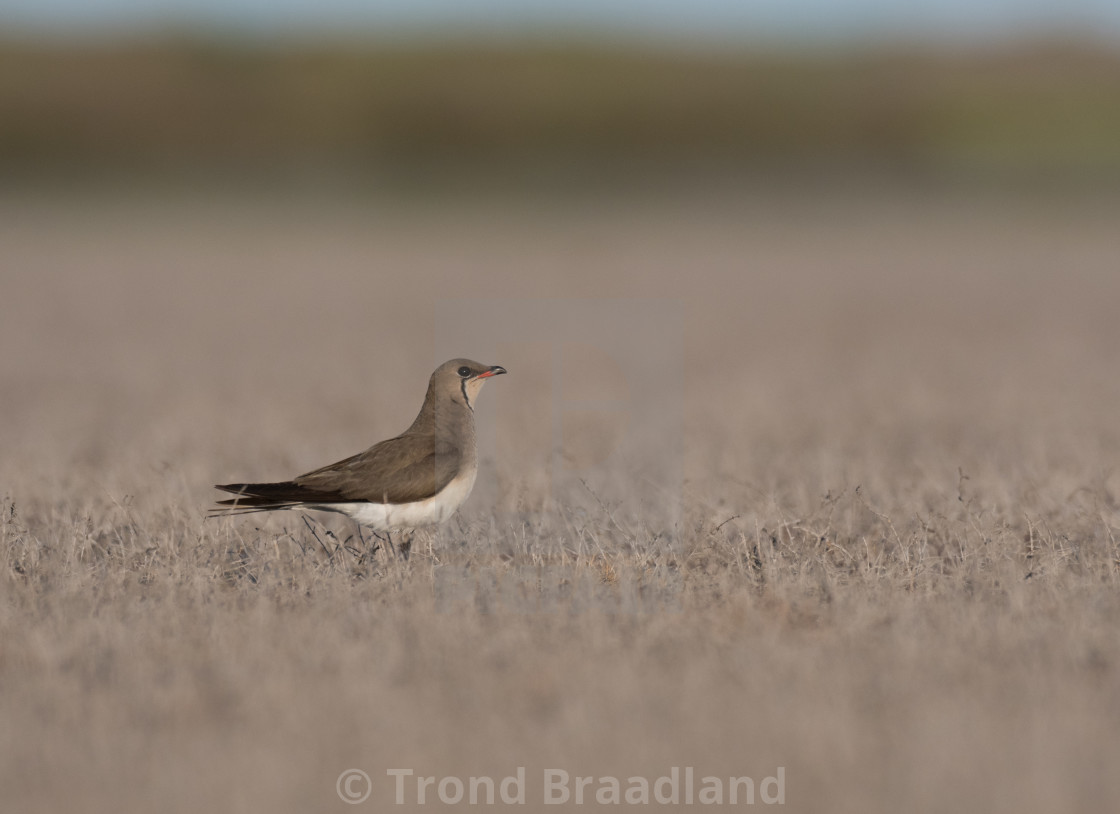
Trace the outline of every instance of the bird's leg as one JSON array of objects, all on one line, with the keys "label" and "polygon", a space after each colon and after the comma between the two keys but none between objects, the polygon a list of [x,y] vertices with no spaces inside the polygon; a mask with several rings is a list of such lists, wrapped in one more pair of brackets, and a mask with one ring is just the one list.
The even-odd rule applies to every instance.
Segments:
[{"label": "bird's leg", "polygon": [[306,514],[302,514],[301,517],[306,526],[328,557],[328,561],[333,560],[333,553],[322,540]]},{"label": "bird's leg", "polygon": [[402,539],[398,544],[394,545],[390,531],[386,531],[385,534],[388,541],[388,548],[395,558],[402,558],[407,561],[409,555],[411,540],[405,537],[402,531]]},{"label": "bird's leg", "polygon": [[406,562],[409,558],[412,544],[412,533],[402,533],[399,545],[400,552]]},{"label": "bird's leg", "polygon": [[363,552],[367,552],[370,557],[376,552],[377,547],[371,548],[364,538],[361,523],[355,523],[356,528],[361,545],[361,549]]}]

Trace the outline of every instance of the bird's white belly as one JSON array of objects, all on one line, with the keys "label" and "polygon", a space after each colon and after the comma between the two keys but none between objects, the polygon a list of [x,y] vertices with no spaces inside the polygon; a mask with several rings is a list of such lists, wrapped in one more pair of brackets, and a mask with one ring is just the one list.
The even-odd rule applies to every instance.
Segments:
[{"label": "bird's white belly", "polygon": [[346,514],[360,524],[377,531],[389,531],[414,528],[441,523],[449,518],[465,501],[473,486],[474,478],[473,474],[453,479],[437,496],[423,500],[401,504],[388,504],[364,502],[308,506],[307,508],[335,511]]}]

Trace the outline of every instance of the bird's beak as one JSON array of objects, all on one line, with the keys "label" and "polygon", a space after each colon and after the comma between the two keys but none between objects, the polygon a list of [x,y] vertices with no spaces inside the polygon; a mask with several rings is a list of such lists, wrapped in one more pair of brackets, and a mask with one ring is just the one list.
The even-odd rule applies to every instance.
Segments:
[{"label": "bird's beak", "polygon": [[503,374],[508,373],[502,366],[492,366],[488,370],[477,375],[477,378],[481,379]]}]

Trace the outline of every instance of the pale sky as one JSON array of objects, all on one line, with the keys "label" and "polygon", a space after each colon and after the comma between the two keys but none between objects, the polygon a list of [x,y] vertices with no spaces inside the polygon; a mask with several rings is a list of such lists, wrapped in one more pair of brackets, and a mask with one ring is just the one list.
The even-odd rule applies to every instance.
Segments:
[{"label": "pale sky", "polygon": [[0,0],[0,29],[32,31],[110,31],[182,26],[265,33],[319,31],[390,35],[560,31],[727,39],[748,38],[838,38],[887,36],[984,37],[1044,33],[1089,33],[1120,40],[1120,0],[676,0],[351,0]]}]

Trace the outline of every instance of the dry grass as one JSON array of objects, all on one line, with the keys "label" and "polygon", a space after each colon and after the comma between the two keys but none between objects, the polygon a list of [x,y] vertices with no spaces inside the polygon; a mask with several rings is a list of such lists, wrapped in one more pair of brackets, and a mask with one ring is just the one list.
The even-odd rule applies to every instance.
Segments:
[{"label": "dry grass", "polygon": [[[3,293],[0,303],[0,549],[0,794],[4,811],[349,811],[335,796],[335,777],[354,766],[376,782],[367,810],[393,810],[388,767],[440,776],[503,775],[528,767],[528,809],[540,808],[540,770],[654,779],[672,766],[695,766],[698,774],[766,776],[785,766],[787,809],[852,811],[1104,811],[1120,806],[1120,680],[1118,345],[1115,202],[1059,206],[1008,200],[922,200],[893,193],[878,197],[709,201],[554,208],[486,205],[403,211],[367,203],[6,201],[0,221]],[[652,293],[680,304],[684,368],[665,370],[664,387],[683,390],[683,478],[674,528],[643,519],[641,485],[596,484],[594,467],[547,483],[536,477],[550,462],[539,375],[556,361],[550,349],[512,339],[499,359],[512,373],[487,388],[480,409],[499,430],[467,508],[405,563],[365,555],[342,524],[309,532],[297,518],[204,522],[211,483],[300,472],[397,431],[410,420],[438,347],[430,322],[435,298],[587,298],[597,301]]]}]

